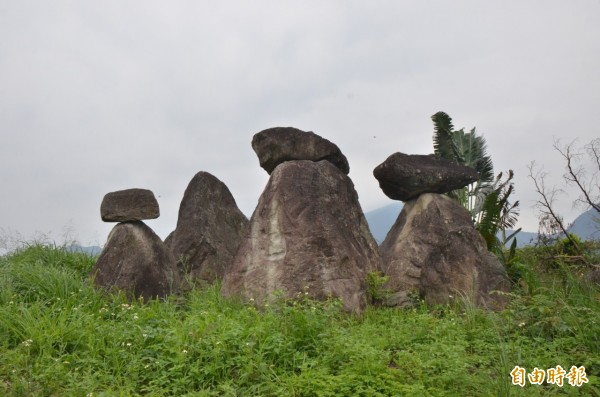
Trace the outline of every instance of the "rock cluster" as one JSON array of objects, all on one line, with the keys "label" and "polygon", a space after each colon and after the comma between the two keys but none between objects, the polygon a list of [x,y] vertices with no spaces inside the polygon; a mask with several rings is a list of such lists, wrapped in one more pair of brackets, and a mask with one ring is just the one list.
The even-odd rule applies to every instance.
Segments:
[{"label": "rock cluster", "polygon": [[122,289],[132,298],[150,299],[165,296],[182,288],[184,276],[208,282],[222,280],[221,294],[261,304],[281,295],[287,298],[305,296],[315,299],[339,298],[346,310],[361,313],[368,301],[368,280],[371,272],[383,272],[388,278],[386,304],[396,306],[409,305],[416,294],[431,304],[447,303],[457,296],[469,296],[480,306],[499,309],[507,302],[493,290],[508,291],[509,283],[505,270],[495,257],[488,252],[484,240],[474,227],[469,213],[456,202],[442,194],[474,182],[478,178],[477,171],[433,156],[393,154],[373,171],[385,194],[394,199],[407,202],[382,245],[378,247],[369,230],[349,173],[348,161],[336,145],[312,132],[280,127],[265,130],[253,135],[252,144],[261,166],[271,175],[250,221],[242,214],[228,188],[223,182],[207,172],[198,172],[188,184],[182,199],[176,228],[164,242],[142,221],[159,217],[159,208],[153,192],[142,189],[130,189],[106,194],[101,205],[101,219],[107,222],[117,222],[90,275],[98,287]]},{"label": "rock cluster", "polygon": [[467,210],[454,200],[441,194],[463,187],[477,180],[478,175],[475,170],[431,156],[408,155],[396,152],[374,170],[375,177],[379,180],[381,188],[388,197],[406,202],[399,216],[380,248],[384,273],[390,278],[387,287],[391,294],[386,303],[393,306],[408,306],[415,295],[432,304],[445,304],[460,296],[467,296],[480,306],[496,309],[504,307],[507,299],[492,291],[509,291],[510,284],[506,271],[497,258],[488,252],[484,239],[476,229]]},{"label": "rock cluster", "polygon": [[159,214],[158,204],[152,192],[144,189],[129,189],[106,194],[101,205],[101,216],[104,221],[111,222],[119,222],[110,233],[107,241],[95,265],[90,274],[96,286],[111,289],[115,288],[122,290],[131,298],[142,298],[146,300],[167,295],[178,288],[179,278],[175,258],[160,239],[142,220],[156,218]]}]

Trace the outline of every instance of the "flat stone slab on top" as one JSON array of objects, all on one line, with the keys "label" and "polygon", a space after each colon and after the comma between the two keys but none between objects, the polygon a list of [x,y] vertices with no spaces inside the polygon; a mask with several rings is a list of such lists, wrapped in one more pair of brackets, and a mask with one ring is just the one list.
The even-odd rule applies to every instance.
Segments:
[{"label": "flat stone slab on top", "polygon": [[309,160],[315,162],[323,160],[327,160],[347,175],[349,172],[349,164],[346,158],[335,144],[324,138],[312,132],[307,132],[291,127],[276,127],[264,130],[254,135],[252,142],[252,146],[258,157],[261,167],[267,171],[270,175],[275,168],[280,164],[287,161],[302,160]]},{"label": "flat stone slab on top", "polygon": [[388,157],[385,161],[374,169],[373,173],[384,193],[391,199],[405,201],[413,199],[424,193],[436,193],[443,194],[466,186],[476,181],[479,177],[478,172],[473,168],[457,164],[451,161],[432,155],[409,155],[398,152]]},{"label": "flat stone slab on top", "polygon": [[160,214],[158,203],[152,191],[145,189],[134,188],[107,193],[104,197],[101,204],[101,217],[104,222],[123,222],[138,221],[158,218]]}]

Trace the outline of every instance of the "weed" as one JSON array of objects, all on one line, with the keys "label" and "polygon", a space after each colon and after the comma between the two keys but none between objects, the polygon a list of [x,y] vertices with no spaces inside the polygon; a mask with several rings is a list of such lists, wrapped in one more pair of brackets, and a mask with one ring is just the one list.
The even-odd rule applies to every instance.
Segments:
[{"label": "weed", "polygon": [[389,280],[389,276],[384,275],[382,272],[370,272],[367,276],[367,291],[370,302],[376,305],[384,303],[388,299],[391,292],[390,290],[385,288],[385,286]]}]

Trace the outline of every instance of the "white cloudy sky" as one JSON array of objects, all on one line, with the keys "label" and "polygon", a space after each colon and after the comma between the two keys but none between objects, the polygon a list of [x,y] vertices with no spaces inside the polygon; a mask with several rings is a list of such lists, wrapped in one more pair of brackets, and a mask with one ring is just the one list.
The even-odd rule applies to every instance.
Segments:
[{"label": "white cloudy sky", "polygon": [[[149,188],[155,192],[161,208],[161,218],[147,222],[163,239],[175,226],[179,203],[189,180],[200,170],[211,172],[227,184],[243,212],[250,216],[269,175],[260,168],[250,144],[253,133],[273,126],[291,126],[315,132],[337,144],[350,160],[350,173],[365,211],[389,204],[372,175],[373,168],[395,151],[420,154],[432,153],[432,114],[440,110],[450,113],[456,127],[476,128],[487,140],[497,171],[513,168],[516,173],[517,198],[522,202],[521,226],[528,230],[537,230],[533,187],[527,176],[527,164],[535,159],[558,185],[563,166],[552,146],[554,137],[566,142],[578,138],[581,145],[599,136],[600,114],[600,2],[596,0],[492,1],[183,1],[88,1],[0,0],[0,232],[28,237],[40,232],[58,240],[67,232],[84,244],[103,244],[112,225],[100,221],[99,205],[106,192],[134,187]],[[572,208],[567,194],[559,207],[569,221],[580,210]]]}]

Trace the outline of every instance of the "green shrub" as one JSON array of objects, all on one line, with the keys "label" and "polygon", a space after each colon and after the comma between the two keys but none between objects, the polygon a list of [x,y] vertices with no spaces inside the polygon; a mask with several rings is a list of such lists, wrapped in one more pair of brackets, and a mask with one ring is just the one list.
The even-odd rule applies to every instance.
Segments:
[{"label": "green shrub", "polygon": [[382,272],[370,272],[367,276],[367,290],[369,301],[373,304],[377,305],[383,303],[388,298],[390,294],[390,290],[385,288],[385,286],[389,280],[389,276],[384,275]]}]

